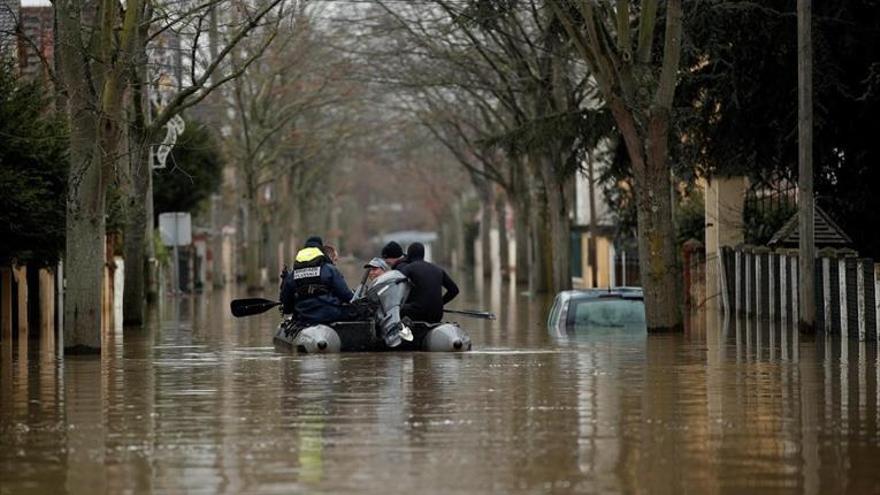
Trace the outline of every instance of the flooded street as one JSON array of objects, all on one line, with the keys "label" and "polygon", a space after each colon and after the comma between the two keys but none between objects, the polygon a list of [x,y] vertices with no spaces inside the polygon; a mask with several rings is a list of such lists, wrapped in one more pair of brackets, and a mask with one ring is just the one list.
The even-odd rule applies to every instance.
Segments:
[{"label": "flooded street", "polygon": [[463,283],[463,300],[452,304],[457,308],[484,308],[497,312],[498,321],[460,320],[473,337],[474,352],[462,354],[394,353],[297,356],[276,351],[271,343],[277,312],[235,321],[228,313],[228,301],[239,294],[224,292],[164,301],[159,319],[143,330],[130,330],[107,338],[102,358],[69,357],[60,362],[33,340],[30,349],[4,347],[0,375],[0,493],[450,493],[741,493],[746,492],[873,493],[880,491],[880,472],[876,468],[880,445],[880,373],[876,343],[840,342],[839,338],[804,341],[795,333],[733,321],[712,323],[677,335],[553,336],[544,324],[548,300],[526,299],[508,285]]}]

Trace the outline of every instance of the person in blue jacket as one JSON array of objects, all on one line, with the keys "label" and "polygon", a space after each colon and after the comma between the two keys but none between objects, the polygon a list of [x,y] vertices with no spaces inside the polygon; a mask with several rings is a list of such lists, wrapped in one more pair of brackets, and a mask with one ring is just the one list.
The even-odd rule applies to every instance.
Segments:
[{"label": "person in blue jacket", "polygon": [[353,295],[340,271],[335,267],[323,251],[323,243],[320,237],[314,236],[309,238],[298,252],[292,270],[285,276],[281,288],[282,309],[284,314],[292,314],[300,322],[308,324],[328,323],[345,320],[351,318],[353,311],[347,303],[352,299]]}]

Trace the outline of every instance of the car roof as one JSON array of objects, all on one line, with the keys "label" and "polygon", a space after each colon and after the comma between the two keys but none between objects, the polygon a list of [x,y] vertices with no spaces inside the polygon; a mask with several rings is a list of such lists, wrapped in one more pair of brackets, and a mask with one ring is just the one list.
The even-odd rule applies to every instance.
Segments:
[{"label": "car roof", "polygon": [[624,287],[604,288],[576,289],[563,291],[558,294],[556,298],[564,301],[575,299],[579,300],[590,299],[597,299],[606,297],[635,298],[639,298],[643,297],[643,291],[641,287],[636,287],[622,286]]}]

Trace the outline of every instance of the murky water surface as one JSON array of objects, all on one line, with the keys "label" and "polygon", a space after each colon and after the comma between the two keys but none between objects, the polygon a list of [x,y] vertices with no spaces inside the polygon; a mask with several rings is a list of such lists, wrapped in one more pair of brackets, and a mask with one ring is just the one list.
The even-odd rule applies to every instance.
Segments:
[{"label": "murky water surface", "polygon": [[734,322],[710,321],[680,335],[552,336],[543,324],[548,301],[526,299],[507,286],[487,284],[471,289],[457,307],[486,307],[499,313],[499,321],[462,320],[471,333],[476,351],[466,354],[395,353],[302,357],[275,351],[271,339],[276,313],[235,322],[226,311],[232,291],[166,302],[157,320],[146,329],[131,330],[108,337],[102,358],[55,358],[36,342],[3,346],[0,390],[0,493],[419,493],[754,493],[759,492],[880,493],[880,392],[877,345],[820,339],[808,343],[789,331]]}]

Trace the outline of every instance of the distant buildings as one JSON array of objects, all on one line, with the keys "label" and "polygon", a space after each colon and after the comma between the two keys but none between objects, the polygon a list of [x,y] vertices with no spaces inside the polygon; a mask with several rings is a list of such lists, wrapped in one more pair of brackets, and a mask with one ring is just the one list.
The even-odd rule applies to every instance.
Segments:
[{"label": "distant buildings", "polygon": [[[626,251],[615,245],[617,225],[602,190],[600,176],[609,164],[612,156],[609,142],[600,144],[590,155],[592,162],[592,179],[589,174],[591,168],[589,163],[584,163],[583,169],[577,172],[575,179],[575,190],[572,220],[572,237],[571,256],[572,280],[574,288],[607,287],[637,284],[638,273],[636,252],[630,252],[628,261]],[[590,236],[595,236],[595,271],[590,254]],[[596,224],[591,227],[591,215]],[[591,205],[596,208],[591,213]]]},{"label": "distant buildings", "polygon": [[38,79],[48,82],[54,66],[54,8],[50,5],[21,5],[19,0],[0,0],[0,59],[13,62],[20,75],[29,79]]},{"label": "distant buildings", "polygon": [[0,61],[15,60],[17,48],[16,39],[16,27],[20,9],[19,0],[0,0]]},{"label": "distant buildings", "polygon": [[49,83],[51,72],[54,68],[54,10],[52,6],[22,6],[20,12],[20,29],[17,46],[18,52],[18,65],[22,75],[28,78],[39,79]]}]

